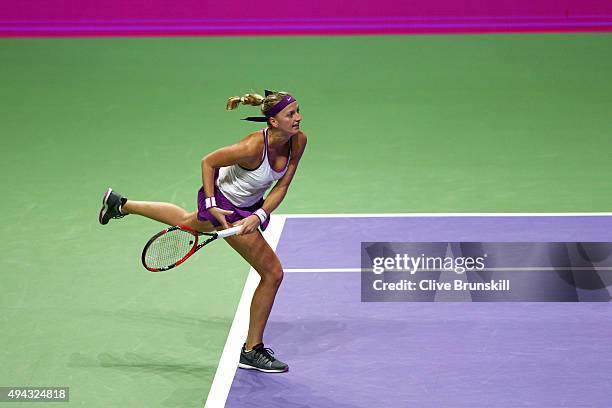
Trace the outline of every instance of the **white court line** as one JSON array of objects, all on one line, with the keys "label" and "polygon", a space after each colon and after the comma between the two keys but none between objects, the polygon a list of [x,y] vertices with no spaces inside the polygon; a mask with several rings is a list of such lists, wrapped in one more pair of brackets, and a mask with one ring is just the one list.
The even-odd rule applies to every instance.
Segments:
[{"label": "white court line", "polygon": [[363,271],[359,268],[283,268],[284,273],[299,273],[320,272],[359,272]]},{"label": "white court line", "polygon": [[612,216],[612,212],[585,212],[563,213],[496,213],[492,212],[490,213],[375,213],[337,214],[287,214],[282,217],[289,218],[371,218],[418,217],[575,217],[579,216],[584,217],[605,217]]},{"label": "white court line", "polygon": [[[248,330],[250,303],[254,292],[259,282],[259,276],[255,270],[251,267],[228,336],[225,346],[206,401],[204,407],[207,408],[220,408],[224,407],[233,381],[239,360],[240,349],[245,341]],[[270,220],[269,226],[264,233],[264,236],[274,251],[278,244],[285,222],[285,216],[275,214]]]},{"label": "white court line", "polygon": [[[535,266],[531,267],[497,267],[485,268],[477,270],[473,270],[468,272],[521,272],[544,271],[612,271],[612,267],[600,267],[596,266],[588,267],[542,267]],[[339,273],[372,272],[373,268],[367,268],[363,269],[357,268],[283,268],[285,273]],[[419,269],[418,272],[449,272],[453,269]],[[409,270],[399,270],[394,269],[385,271],[389,272],[412,272]]]},{"label": "white court line", "polygon": [[[209,408],[224,408],[237,367],[240,349],[248,331],[249,309],[253,293],[259,281],[257,273],[251,268],[249,272],[227,340],[204,407]],[[576,216],[597,217],[612,216],[611,212],[594,212],[586,213],[581,213],[389,213],[385,214],[377,213],[340,214],[299,214],[275,215],[271,217],[270,224],[264,234],[268,242],[273,249],[277,247],[285,222],[287,218],[355,218],[432,217],[571,217]],[[362,272],[359,268],[296,269],[284,269],[285,272]]]}]

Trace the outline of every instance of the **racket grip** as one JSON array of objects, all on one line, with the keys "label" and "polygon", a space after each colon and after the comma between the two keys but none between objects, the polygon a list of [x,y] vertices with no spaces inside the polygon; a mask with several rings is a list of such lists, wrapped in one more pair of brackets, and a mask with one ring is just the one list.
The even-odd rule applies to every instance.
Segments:
[{"label": "racket grip", "polygon": [[234,235],[238,233],[239,233],[242,228],[242,225],[237,226],[233,227],[220,231],[217,232],[218,237],[223,238]]}]

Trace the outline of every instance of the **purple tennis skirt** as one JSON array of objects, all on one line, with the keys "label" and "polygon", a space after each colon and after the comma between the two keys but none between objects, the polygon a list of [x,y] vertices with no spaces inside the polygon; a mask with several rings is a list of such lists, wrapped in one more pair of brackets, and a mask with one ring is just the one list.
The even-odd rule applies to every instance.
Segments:
[{"label": "purple tennis skirt", "polygon": [[[234,211],[234,213],[226,216],[226,220],[230,223],[234,223],[251,215],[264,204],[263,198],[252,206],[246,207],[238,207],[229,201],[218,188],[215,184],[214,194],[216,199],[217,207],[225,210]],[[218,227],[221,225],[217,220],[209,211],[205,209],[205,203],[206,195],[202,187],[198,192],[198,219],[203,221],[205,220],[211,222],[213,226]],[[270,217],[269,215],[264,223],[260,225],[260,228],[263,232],[269,224]]]}]

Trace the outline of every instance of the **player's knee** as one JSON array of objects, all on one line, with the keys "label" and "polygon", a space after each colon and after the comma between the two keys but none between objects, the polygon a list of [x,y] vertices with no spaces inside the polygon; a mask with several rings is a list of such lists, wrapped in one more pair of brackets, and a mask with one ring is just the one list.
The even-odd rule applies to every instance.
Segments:
[{"label": "player's knee", "polygon": [[272,285],[278,287],[282,282],[284,274],[282,266],[280,264],[276,264],[278,265],[275,265],[271,268],[270,269],[266,275],[266,277],[270,285]]}]

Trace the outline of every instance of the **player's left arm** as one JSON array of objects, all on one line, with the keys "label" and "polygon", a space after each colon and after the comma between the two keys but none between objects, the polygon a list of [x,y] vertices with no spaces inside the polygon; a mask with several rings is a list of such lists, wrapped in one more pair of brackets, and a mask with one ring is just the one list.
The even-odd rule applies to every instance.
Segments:
[{"label": "player's left arm", "polygon": [[263,206],[262,207],[268,215],[278,207],[286,195],[290,185],[297,170],[298,165],[306,147],[307,141],[307,136],[301,132],[297,136],[297,140],[294,146],[292,146],[292,150],[291,159],[288,165],[287,171],[283,177],[277,181],[266,198]]}]

